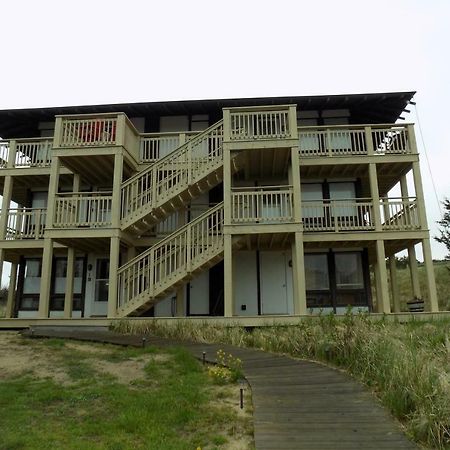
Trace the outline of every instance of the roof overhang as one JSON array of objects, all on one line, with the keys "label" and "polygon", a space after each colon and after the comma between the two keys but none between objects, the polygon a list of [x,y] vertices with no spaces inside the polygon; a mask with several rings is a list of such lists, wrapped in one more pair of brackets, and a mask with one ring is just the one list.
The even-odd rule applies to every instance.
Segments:
[{"label": "roof overhang", "polygon": [[349,109],[351,113],[352,122],[365,123],[394,123],[400,115],[414,95],[415,91],[403,92],[352,94],[298,96],[217,99],[170,101],[91,105],[0,110],[0,134],[1,138],[26,137],[32,137],[37,135],[37,126],[38,122],[53,121],[56,115],[88,114],[92,113],[125,112],[129,117],[196,114],[210,114],[216,117],[224,107],[273,105],[284,104],[297,104],[300,110]]}]

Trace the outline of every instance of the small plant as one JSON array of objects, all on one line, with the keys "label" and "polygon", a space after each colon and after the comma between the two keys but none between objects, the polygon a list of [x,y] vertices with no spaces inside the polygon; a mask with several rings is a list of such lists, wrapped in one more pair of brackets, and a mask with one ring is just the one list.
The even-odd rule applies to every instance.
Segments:
[{"label": "small plant", "polygon": [[216,383],[220,384],[224,384],[232,382],[236,382],[238,379],[242,378],[242,361],[238,358],[229,353],[227,353],[220,349],[217,352],[217,356],[216,360],[218,365],[212,366],[208,369],[208,373],[213,379]]}]

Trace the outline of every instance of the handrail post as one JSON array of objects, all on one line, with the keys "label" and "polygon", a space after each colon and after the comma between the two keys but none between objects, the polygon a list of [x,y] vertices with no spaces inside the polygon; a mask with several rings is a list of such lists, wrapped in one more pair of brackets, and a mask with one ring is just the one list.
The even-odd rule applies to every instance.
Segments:
[{"label": "handrail post", "polygon": [[231,140],[231,112],[229,108],[223,108],[223,139],[226,143],[227,142]]},{"label": "handrail post", "polygon": [[17,148],[17,144],[16,140],[10,140],[9,142],[8,157],[7,164],[6,168],[13,168],[15,167],[16,159]]},{"label": "handrail post", "polygon": [[364,128],[365,144],[367,155],[371,156],[374,155],[374,149],[372,135],[372,127],[368,126],[365,126]]},{"label": "handrail post", "polygon": [[297,105],[290,105],[288,111],[289,134],[289,138],[298,140],[297,116]]},{"label": "handrail post", "polygon": [[414,125],[412,124],[408,124],[407,127],[407,137],[406,141],[407,143],[407,147],[406,152],[409,153],[418,154],[417,144],[415,134]]}]

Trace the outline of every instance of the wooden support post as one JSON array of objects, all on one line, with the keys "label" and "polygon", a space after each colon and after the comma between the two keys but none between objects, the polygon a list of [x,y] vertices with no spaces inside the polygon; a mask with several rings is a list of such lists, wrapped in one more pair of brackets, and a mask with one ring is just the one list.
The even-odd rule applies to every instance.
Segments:
[{"label": "wooden support post", "polygon": [[386,264],[384,242],[383,240],[376,240],[376,255],[377,259],[376,264],[377,286],[377,300],[378,312],[387,314],[391,312],[388,285]]},{"label": "wooden support post", "polygon": [[380,202],[378,182],[377,175],[377,169],[375,163],[369,163],[369,175],[370,189],[373,206],[373,210],[375,229],[377,231],[382,231],[381,217],[380,210]]},{"label": "wooden support post", "polygon": [[68,247],[67,252],[67,261],[66,284],[65,296],[64,309],[64,318],[72,318],[73,304],[74,285],[75,263],[75,249],[72,247]]},{"label": "wooden support post", "polygon": [[419,222],[422,230],[428,229],[424,197],[420,169],[420,165],[418,161],[412,162],[414,185],[416,196],[416,201],[417,203]]},{"label": "wooden support post", "polygon": [[411,282],[413,290],[413,295],[418,298],[422,298],[421,290],[418,273],[418,266],[416,256],[415,246],[412,245],[408,247],[409,266],[410,270]]},{"label": "wooden support post", "polygon": [[108,312],[107,314],[108,318],[115,318],[117,309],[118,289],[118,274],[120,251],[120,237],[111,237],[110,246],[110,256],[109,277],[108,300]]},{"label": "wooden support post", "polygon": [[48,199],[47,210],[46,225],[46,229],[49,229],[53,227],[54,216],[55,214],[56,195],[58,192],[59,182],[60,162],[60,158],[53,156],[50,174],[49,185]]},{"label": "wooden support post", "polygon": [[113,185],[112,194],[111,219],[113,228],[120,228],[121,216],[121,190],[123,167],[123,155],[122,151],[115,154],[114,161]]},{"label": "wooden support post", "polygon": [[301,190],[300,167],[299,148],[294,146],[291,150],[291,165],[289,168],[289,182],[292,187],[293,191],[293,206],[294,222],[300,224],[302,221],[302,211],[301,204],[302,206]]},{"label": "wooden support post", "polygon": [[227,145],[224,145],[223,156],[223,191],[224,213],[224,226],[230,225],[232,221],[231,200],[232,181],[231,164],[231,152]]},{"label": "wooden support post", "polygon": [[305,270],[304,257],[303,234],[302,232],[296,232],[294,235],[294,240],[292,244],[292,264],[294,311],[294,315],[306,315],[307,313],[306,293]]},{"label": "wooden support post", "polygon": [[9,210],[11,201],[13,186],[14,182],[12,176],[5,176],[4,180],[3,197],[1,210],[0,215],[0,240],[4,240],[6,236],[8,221]]},{"label": "wooden support post", "polygon": [[226,233],[224,236],[224,317],[232,317],[234,313],[233,272],[232,257],[233,259],[232,244],[232,235]]},{"label": "wooden support post", "polygon": [[400,300],[399,295],[397,275],[397,271],[395,255],[392,255],[389,259],[390,283],[391,281],[391,290],[393,302],[393,308],[394,312],[399,313],[400,311]]},{"label": "wooden support post", "polygon": [[428,304],[426,305],[426,309],[431,312],[438,312],[439,310],[437,294],[435,279],[434,267],[432,257],[430,242],[429,238],[427,238],[422,240],[422,244],[423,252],[424,262],[426,273],[426,280],[428,291]]},{"label": "wooden support post", "polygon": [[17,279],[18,263],[14,262],[11,264],[10,279],[7,300],[5,315],[6,318],[12,318],[14,314],[14,302],[16,291],[16,283]]},{"label": "wooden support post", "polygon": [[49,317],[49,304],[51,292],[52,267],[53,253],[53,240],[50,238],[44,238],[44,244],[41,277],[40,294],[39,301],[38,318],[44,319]]}]

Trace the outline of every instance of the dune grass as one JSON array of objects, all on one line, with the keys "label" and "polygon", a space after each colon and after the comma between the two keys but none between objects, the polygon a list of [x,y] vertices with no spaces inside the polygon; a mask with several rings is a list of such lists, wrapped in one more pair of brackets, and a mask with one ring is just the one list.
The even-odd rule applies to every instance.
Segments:
[{"label": "dune grass", "polygon": [[219,342],[261,349],[324,362],[344,369],[367,385],[376,393],[383,403],[403,424],[407,433],[415,440],[433,448],[450,448],[450,320],[438,320],[430,322],[414,321],[403,324],[385,321],[372,321],[367,315],[354,315],[350,313],[340,320],[332,315],[308,319],[296,326],[271,326],[258,328],[248,331],[241,327],[224,327],[205,324],[201,325],[178,321],[172,325],[165,325],[157,321],[121,321],[115,327],[117,331],[128,333],[151,333],[173,338],[207,342]]}]

